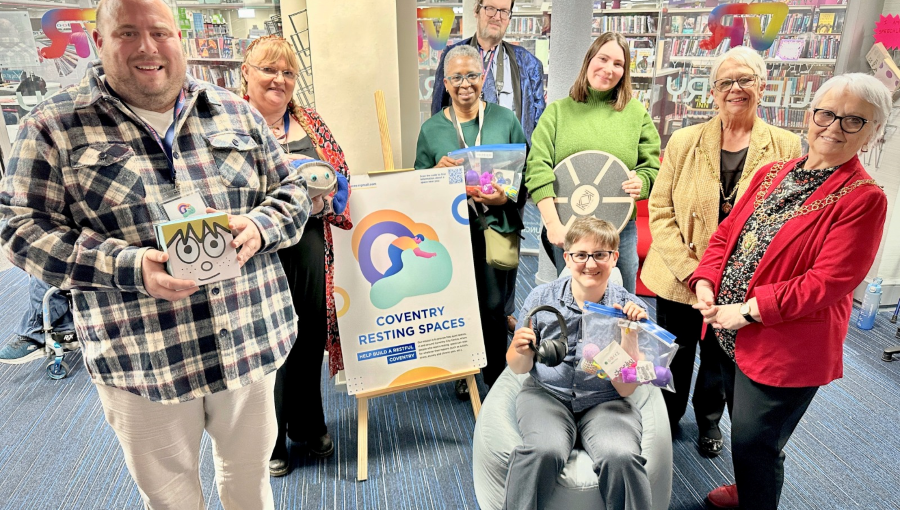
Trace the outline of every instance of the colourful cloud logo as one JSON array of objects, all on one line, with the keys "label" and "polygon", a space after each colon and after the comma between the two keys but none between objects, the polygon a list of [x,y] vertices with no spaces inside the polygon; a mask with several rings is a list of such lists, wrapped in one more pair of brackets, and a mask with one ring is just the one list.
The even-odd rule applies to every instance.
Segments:
[{"label": "colourful cloud logo", "polygon": [[404,214],[393,210],[381,210],[370,214],[357,224],[352,237],[352,249],[362,274],[371,285],[370,300],[377,308],[384,309],[394,306],[406,298],[439,292],[447,287],[452,277],[452,261],[448,251],[440,241],[434,229],[427,224],[417,223]]},{"label": "colourful cloud logo", "polygon": [[[730,47],[735,47],[743,44],[745,29],[745,19],[749,28],[750,40],[750,45],[754,50],[763,51],[771,47],[785,20],[789,10],[787,4],[780,2],[746,4],[742,3],[730,4],[723,4],[713,9],[709,16],[708,25],[712,36],[700,42],[700,48],[706,50],[715,49],[726,37],[730,39]],[[772,15],[764,33],[761,28],[761,18],[765,15]],[[726,16],[732,16],[732,22],[730,26],[722,24],[722,19]]]}]

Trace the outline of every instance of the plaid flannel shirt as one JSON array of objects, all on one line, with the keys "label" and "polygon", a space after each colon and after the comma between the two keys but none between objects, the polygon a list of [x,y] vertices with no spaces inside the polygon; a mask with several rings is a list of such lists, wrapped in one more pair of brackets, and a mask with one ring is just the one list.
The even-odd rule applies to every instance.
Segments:
[{"label": "plaid flannel shirt", "polygon": [[126,390],[157,402],[174,403],[250,384],[279,368],[296,337],[296,318],[286,278],[275,252],[299,241],[311,207],[304,180],[291,170],[261,116],[237,96],[187,76],[184,85],[185,103],[176,120],[172,165],[180,189],[190,183],[208,205],[226,213],[247,215],[259,229],[263,246],[244,266],[240,277],[207,285],[189,297],[173,303],[148,296],[142,278],[141,261],[146,249],[157,246],[153,226],[164,193],[174,190],[168,158],[151,129],[104,86],[102,65],[96,61],[79,85],[70,87],[48,99],[25,118],[13,148],[8,173],[0,189],[0,242],[14,264],[53,286],[73,290],[75,324],[87,367],[94,382]]}]

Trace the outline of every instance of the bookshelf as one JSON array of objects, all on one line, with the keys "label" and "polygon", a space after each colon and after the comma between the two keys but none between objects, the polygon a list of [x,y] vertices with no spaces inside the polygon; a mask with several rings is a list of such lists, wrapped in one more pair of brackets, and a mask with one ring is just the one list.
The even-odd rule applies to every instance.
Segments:
[{"label": "bookshelf", "polygon": [[[820,84],[835,74],[840,59],[843,28],[847,18],[848,4],[862,0],[787,0],[788,12],[770,48],[760,53],[767,65],[766,86],[758,112],[760,118],[773,125],[805,135],[807,127],[809,102]],[[714,2],[668,0],[660,19],[659,56],[657,64],[660,69],[674,69],[676,73],[667,78],[662,93],[670,102],[663,108],[655,108],[651,111],[664,144],[675,130],[706,121],[714,115],[708,81],[710,68],[715,59],[730,48],[730,39],[726,39],[712,50],[700,49],[700,42],[710,36],[708,17],[717,4],[735,3],[725,0]],[[772,21],[772,15],[763,15],[761,21],[763,32]],[[725,16],[721,22],[725,25],[732,24],[732,16]],[[749,46],[749,29],[746,29],[743,44]],[[766,3],[773,0],[763,0],[756,3]]]},{"label": "bookshelf", "polygon": [[[711,107],[708,79],[710,68],[716,57],[730,48],[730,39],[725,39],[716,49],[702,50],[699,43],[711,35],[708,26],[709,15],[719,4],[748,3],[742,0],[595,0],[591,24],[593,38],[610,29],[623,33],[631,46],[632,66],[631,73],[634,96],[644,103],[656,123],[664,144],[676,129],[708,120],[716,113]],[[865,0],[786,0],[788,12],[771,47],[760,53],[767,65],[767,83],[759,113],[767,122],[803,134],[807,128],[804,118],[810,99],[820,83],[848,68],[847,60],[853,43],[845,41],[844,27],[857,22]],[[514,10],[505,40],[514,44],[520,44],[545,62],[545,73],[549,70],[548,54],[540,54],[547,49],[546,35],[542,35],[544,19],[541,11],[517,6]],[[441,52],[427,49],[420,52],[420,91],[422,122],[429,117],[434,71]],[[453,43],[470,34],[458,34],[463,5],[458,2],[422,2],[417,7],[445,7],[455,10],[454,25],[448,42]],[[763,15],[761,20],[764,31],[772,21],[771,15]],[[725,16],[721,23],[732,24],[732,16]],[[743,44],[750,45],[748,26]],[[768,3],[776,0],[759,0],[752,3]]]},{"label": "bookshelf", "polygon": [[[246,49],[251,41],[251,36],[265,35],[269,31],[267,26],[277,14],[274,3],[248,3],[223,0],[219,3],[183,2],[175,1],[173,5],[176,22],[181,30],[182,42],[188,64],[187,70],[194,78],[212,83],[238,93],[240,86],[240,66]],[[245,19],[238,16],[237,9],[253,9],[254,18]]]}]

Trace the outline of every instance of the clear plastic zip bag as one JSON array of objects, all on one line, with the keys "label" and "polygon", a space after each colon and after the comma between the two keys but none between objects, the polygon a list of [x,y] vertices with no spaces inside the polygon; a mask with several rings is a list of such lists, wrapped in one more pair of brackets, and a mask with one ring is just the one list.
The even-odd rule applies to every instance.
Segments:
[{"label": "clear plastic zip bag", "polygon": [[602,378],[608,378],[616,382],[650,384],[672,392],[675,391],[669,366],[679,346],[674,342],[675,336],[649,320],[631,321],[621,310],[593,303],[585,303],[582,321],[583,356],[579,369]]},{"label": "clear plastic zip bag", "polygon": [[475,187],[482,193],[490,194],[494,192],[494,184],[501,186],[510,201],[517,201],[523,177],[523,172],[526,156],[526,144],[494,144],[477,146],[457,150],[447,154],[451,158],[464,160],[462,164],[465,171],[467,189],[471,192]]}]

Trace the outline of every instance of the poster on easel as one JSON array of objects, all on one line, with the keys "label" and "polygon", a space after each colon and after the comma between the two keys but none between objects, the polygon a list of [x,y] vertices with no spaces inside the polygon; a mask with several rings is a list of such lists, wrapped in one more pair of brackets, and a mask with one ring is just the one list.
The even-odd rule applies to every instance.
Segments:
[{"label": "poster on easel", "polygon": [[472,255],[465,190],[461,168],[441,168],[428,170],[354,176],[351,184],[354,227],[348,231],[334,229],[335,277],[335,297],[349,394],[416,385],[486,365]]}]

